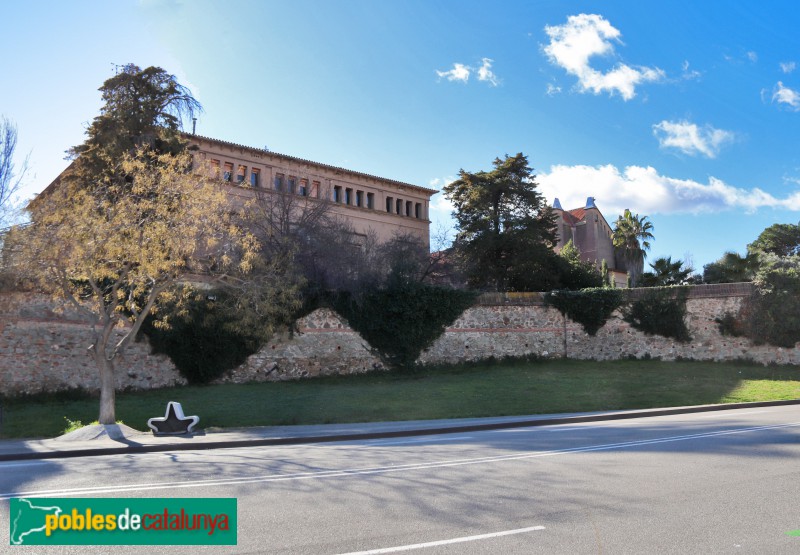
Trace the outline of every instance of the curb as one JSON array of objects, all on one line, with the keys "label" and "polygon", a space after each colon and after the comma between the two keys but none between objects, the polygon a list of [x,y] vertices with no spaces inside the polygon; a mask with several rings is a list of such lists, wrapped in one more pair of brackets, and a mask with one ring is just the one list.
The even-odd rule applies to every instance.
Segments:
[{"label": "curb", "polygon": [[380,432],[340,434],[239,440],[228,440],[191,443],[173,443],[153,445],[136,445],[125,447],[112,447],[88,449],[69,449],[54,451],[0,454],[0,462],[45,459],[53,459],[175,451],[222,449],[247,447],[292,445],[434,435],[533,427],[641,418],[775,406],[800,405],[800,399],[793,400],[771,401],[692,406],[687,407],[639,410],[584,416],[549,418],[530,420],[432,428],[421,428]]}]

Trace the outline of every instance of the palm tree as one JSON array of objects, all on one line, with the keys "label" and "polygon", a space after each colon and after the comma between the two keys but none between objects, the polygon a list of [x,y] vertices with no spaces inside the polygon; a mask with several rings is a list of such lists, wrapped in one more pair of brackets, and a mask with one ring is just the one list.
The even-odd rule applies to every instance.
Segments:
[{"label": "palm tree", "polygon": [[640,216],[626,209],[623,215],[619,217],[615,223],[615,228],[613,234],[613,245],[622,252],[628,272],[630,273],[632,286],[636,286],[638,279],[642,272],[646,255],[646,251],[650,249],[650,240],[655,239],[651,232],[654,228],[647,216]]},{"label": "palm tree", "polygon": [[671,256],[658,258],[649,265],[653,271],[644,272],[640,277],[639,285],[643,287],[653,287],[682,285],[687,283],[693,270],[692,266],[685,266],[684,261],[680,260],[672,261]]}]

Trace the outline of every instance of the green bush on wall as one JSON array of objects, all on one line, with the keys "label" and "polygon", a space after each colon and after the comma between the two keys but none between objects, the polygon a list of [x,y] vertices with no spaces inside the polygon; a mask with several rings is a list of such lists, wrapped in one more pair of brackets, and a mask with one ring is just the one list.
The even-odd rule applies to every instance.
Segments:
[{"label": "green bush on wall", "polygon": [[564,290],[553,291],[544,295],[544,299],[547,304],[557,309],[572,320],[581,324],[586,333],[593,336],[599,329],[603,327],[610,316],[622,304],[622,291],[615,289],[601,288],[589,288],[576,291]]},{"label": "green bush on wall", "polygon": [[225,293],[220,291],[198,292],[179,306],[172,302],[163,306],[159,312],[159,318],[167,318],[170,327],[159,326],[156,316],[148,316],[141,330],[148,338],[153,352],[167,355],[184,378],[191,384],[207,383],[222,376],[225,372],[244,363],[248,357],[260,348],[263,338],[260,334],[246,332],[240,324],[236,312],[225,305],[228,300]]},{"label": "green bush on wall", "polygon": [[623,319],[633,327],[649,335],[659,335],[673,338],[681,342],[687,342],[691,340],[691,336],[685,322],[686,310],[686,302],[689,291],[687,287],[679,286],[676,287],[647,288],[640,299],[633,302],[623,310]]},{"label": "green bush on wall", "polygon": [[391,285],[385,288],[366,292],[355,298],[344,293],[333,298],[332,303],[335,310],[347,319],[348,323],[371,345],[381,360],[390,367],[408,368],[413,367],[421,352],[433,343],[460,314],[474,303],[476,296],[474,292],[438,287],[413,282]]},{"label": "green bush on wall", "polygon": [[791,348],[800,340],[800,255],[778,257],[773,255],[763,257],[762,266],[758,271],[754,281],[755,289],[752,295],[743,306],[743,320],[745,324],[746,333],[756,344],[767,343],[777,346]]}]

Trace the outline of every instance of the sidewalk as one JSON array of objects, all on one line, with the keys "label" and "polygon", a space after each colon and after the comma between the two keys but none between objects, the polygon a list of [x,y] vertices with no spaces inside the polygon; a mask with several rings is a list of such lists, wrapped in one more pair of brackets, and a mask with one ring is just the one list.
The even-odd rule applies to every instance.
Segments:
[{"label": "sidewalk", "polygon": [[[799,400],[795,400],[664,408],[640,410],[465,419],[297,426],[265,427],[237,429],[210,429],[186,436],[155,436],[149,433],[129,429],[121,434],[119,439],[112,439],[106,435],[93,439],[69,439],[64,436],[51,439],[21,440],[0,440],[0,461],[65,458],[155,452],[302,444],[347,441],[457,433],[537,426],[558,425],[727,410],[800,404]],[[112,432],[120,433],[118,426],[110,426]]]}]

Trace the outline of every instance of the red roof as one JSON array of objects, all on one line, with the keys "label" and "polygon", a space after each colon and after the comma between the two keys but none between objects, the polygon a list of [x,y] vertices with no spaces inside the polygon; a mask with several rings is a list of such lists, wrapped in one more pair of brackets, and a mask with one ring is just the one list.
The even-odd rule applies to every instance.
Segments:
[{"label": "red roof", "polygon": [[569,225],[573,226],[582,221],[585,215],[585,210],[581,208],[582,209],[578,209],[567,211],[563,211],[561,214],[564,221]]},{"label": "red roof", "polygon": [[578,221],[583,221],[585,218],[586,212],[585,208],[578,208],[567,211]]}]

